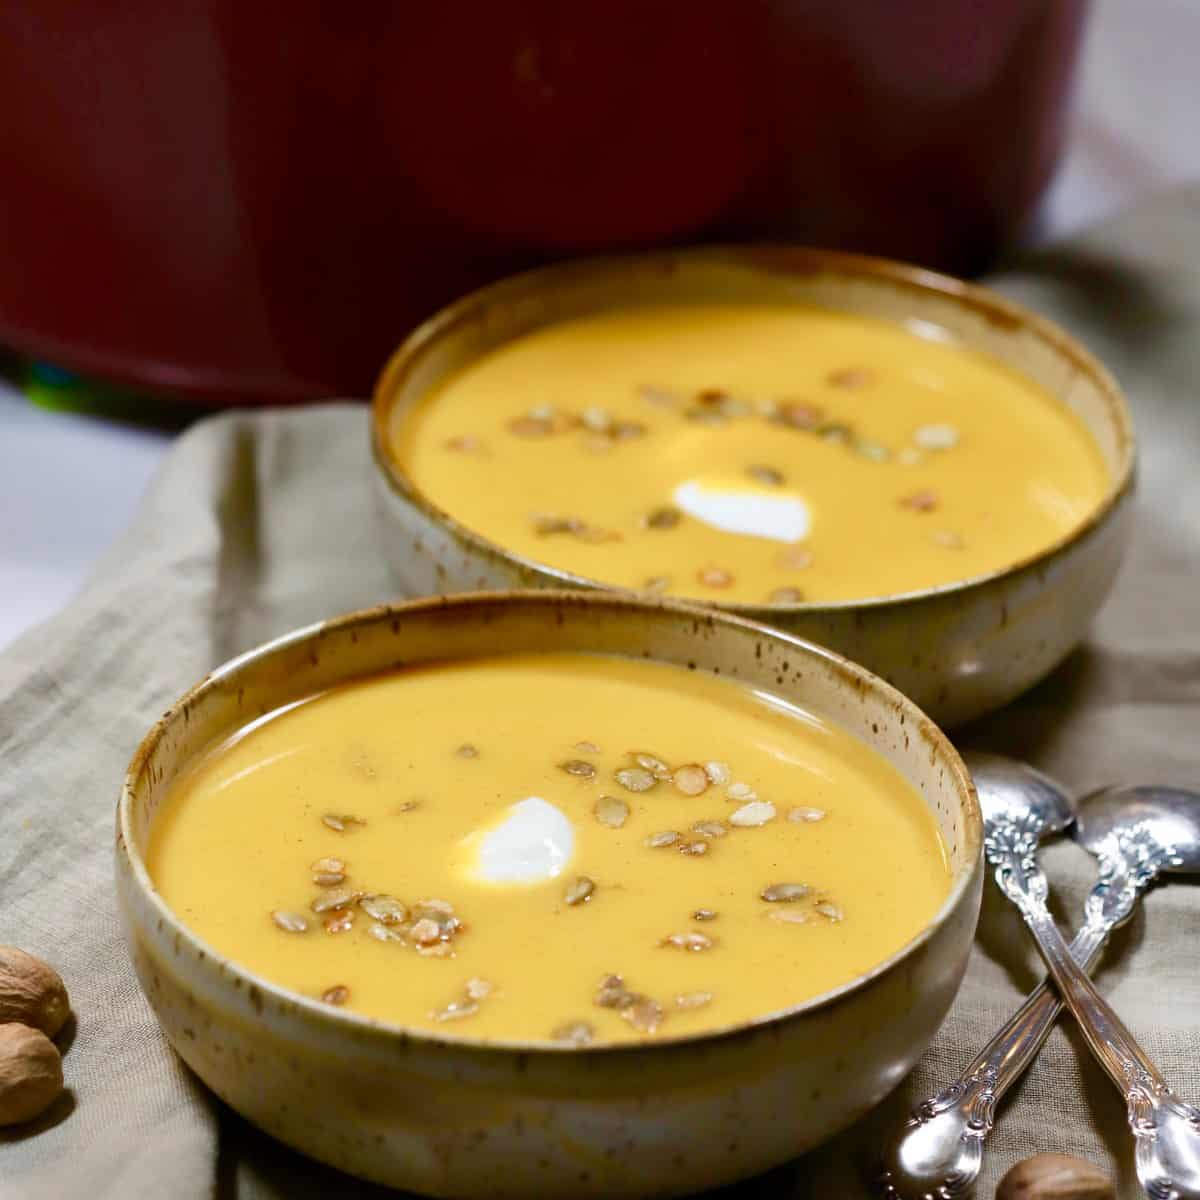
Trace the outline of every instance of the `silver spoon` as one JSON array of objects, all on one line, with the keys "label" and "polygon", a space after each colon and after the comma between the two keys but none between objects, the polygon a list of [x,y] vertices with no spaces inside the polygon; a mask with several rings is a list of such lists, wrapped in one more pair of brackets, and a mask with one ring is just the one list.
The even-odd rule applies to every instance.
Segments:
[{"label": "silver spoon", "polygon": [[[1057,993],[1044,981],[972,1062],[958,1080],[918,1106],[884,1156],[883,1194],[901,1200],[953,1200],[969,1193],[980,1172],[984,1140],[991,1131],[995,1104],[1032,1062],[1063,1007]],[[1200,795],[1163,789],[1105,790],[1082,801],[1075,833],[1100,862],[1099,878],[1085,905],[1085,920],[1070,947],[1071,956],[1086,970],[1096,961],[1111,931],[1130,917],[1141,894],[1162,870],[1200,873]],[[1050,804],[1069,807],[1064,790],[1044,775],[1010,759],[968,754],[967,758],[986,808],[994,809],[999,796],[1011,810],[1013,785],[1057,790],[1061,798]],[[1155,832],[1152,838],[1142,831],[1147,820]]]}]

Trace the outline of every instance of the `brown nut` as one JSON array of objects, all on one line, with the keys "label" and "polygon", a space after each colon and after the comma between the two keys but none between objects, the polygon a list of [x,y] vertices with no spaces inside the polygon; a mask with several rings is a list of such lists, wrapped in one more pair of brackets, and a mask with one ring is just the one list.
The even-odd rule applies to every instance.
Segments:
[{"label": "brown nut", "polygon": [[27,1121],[44,1112],[62,1091],[63,1077],[61,1056],[56,1046],[41,1031],[22,1024],[12,1023],[0,1026],[0,1126],[13,1125]]},{"label": "brown nut", "polygon": [[1053,1153],[1042,1153],[1019,1162],[1005,1174],[996,1191],[996,1200],[1115,1200],[1114,1185],[1107,1175],[1092,1163],[1068,1155]]},{"label": "brown nut", "polygon": [[70,1012],[69,998],[62,979],[55,970],[42,960],[14,947],[0,945],[0,1024],[16,1022],[38,1029],[49,1037],[55,1036],[63,1026]]}]

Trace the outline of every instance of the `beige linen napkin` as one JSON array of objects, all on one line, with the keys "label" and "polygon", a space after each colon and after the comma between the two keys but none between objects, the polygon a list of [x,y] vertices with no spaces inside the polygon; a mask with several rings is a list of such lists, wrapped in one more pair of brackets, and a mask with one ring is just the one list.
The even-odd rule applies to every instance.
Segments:
[{"label": "beige linen napkin", "polygon": [[[62,968],[79,1017],[64,1059],[69,1093],[34,1128],[0,1133],[1,1200],[381,1197],[388,1194],[306,1161],[262,1136],[217,1104],[171,1054],[134,979],[118,930],[111,873],[112,809],[126,761],[143,732],[180,692],[215,664],[273,634],[395,594],[374,550],[365,410],[333,405],[300,412],[233,414],[202,423],[180,439],[135,524],[72,606],[0,658],[0,939],[43,955]],[[1071,327],[1109,363],[1129,390],[1143,444],[1137,537],[1128,564],[1087,645],[1048,681],[1006,711],[965,732],[963,741],[1027,757],[1080,788],[1114,780],[1200,783],[1200,599],[1200,400],[1200,188],[1167,196],[997,279],[998,286]],[[1017,920],[989,889],[976,948],[964,987],[947,1022],[911,1079],[876,1113],[824,1150],[726,1195],[829,1198],[865,1196],[860,1169],[913,1101],[952,1077],[1038,978],[1037,961]],[[1117,938],[1100,977],[1104,990],[1182,1094],[1200,1101],[1200,892],[1176,883],[1153,893],[1131,927]],[[1069,1027],[1063,1027],[1000,1113],[980,1196],[988,1197],[1005,1167],[1037,1150],[1069,1150],[1113,1167],[1123,1198],[1138,1196],[1120,1101]],[[1074,922],[1093,873],[1089,858],[1065,842],[1046,854],[1060,918]]]}]

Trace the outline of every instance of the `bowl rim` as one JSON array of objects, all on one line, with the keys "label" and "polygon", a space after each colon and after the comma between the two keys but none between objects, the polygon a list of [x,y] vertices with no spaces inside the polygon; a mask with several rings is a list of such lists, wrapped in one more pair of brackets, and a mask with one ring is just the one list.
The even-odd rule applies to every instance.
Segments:
[{"label": "bowl rim", "polygon": [[1091,379],[1101,393],[1116,437],[1118,461],[1105,493],[1080,524],[1055,540],[1013,562],[960,580],[894,594],[841,600],[780,603],[710,600],[690,596],[674,598],[765,623],[789,614],[840,614],[914,604],[981,589],[997,580],[1048,567],[1104,523],[1132,491],[1136,482],[1137,442],[1130,410],[1119,382],[1094,354],[1056,322],[986,287],[916,265],[880,257],[788,243],[719,243],[609,255],[594,255],[554,263],[514,274],[475,290],[444,306],[409,333],[389,357],[378,376],[371,400],[371,447],[377,474],[395,494],[476,553],[517,567],[525,574],[555,588],[642,593],[529,558],[491,540],[445,511],[413,482],[391,449],[388,428],[398,389],[423,356],[444,335],[484,317],[489,308],[572,279],[633,268],[671,273],[679,262],[703,262],[771,272],[843,275],[940,297],[974,310],[992,324],[1029,330]]},{"label": "bowl rim", "polygon": [[[907,696],[857,663],[804,638],[733,615],[678,601],[646,599],[625,593],[531,588],[424,597],[357,610],[291,630],[225,661],[187,690],[154,724],[135,749],[124,776],[116,814],[116,847],[119,863],[154,914],[160,938],[183,944],[208,972],[224,973],[248,994],[253,987],[312,1026],[400,1044],[475,1052],[484,1055],[619,1055],[678,1050],[749,1036],[767,1027],[810,1016],[864,991],[923,947],[950,919],[983,873],[983,815],[971,774],[945,733]],[[577,1047],[537,1040],[475,1038],[462,1034],[433,1032],[333,1007],[276,983],[244,967],[193,932],[164,900],[151,878],[134,831],[133,815],[136,793],[148,771],[153,752],[175,720],[187,720],[190,708],[209,692],[228,685],[240,672],[320,637],[401,619],[412,612],[510,605],[521,604],[557,608],[564,605],[665,613],[771,640],[820,663],[845,685],[864,687],[888,703],[894,718],[902,718],[929,741],[932,753],[948,768],[949,786],[962,805],[965,867],[958,872],[937,911],[916,934],[885,958],[847,982],[786,1008],[770,1010],[744,1021],[704,1031]],[[346,683],[373,677],[366,672],[346,679]],[[131,917],[131,941],[140,922]]]}]

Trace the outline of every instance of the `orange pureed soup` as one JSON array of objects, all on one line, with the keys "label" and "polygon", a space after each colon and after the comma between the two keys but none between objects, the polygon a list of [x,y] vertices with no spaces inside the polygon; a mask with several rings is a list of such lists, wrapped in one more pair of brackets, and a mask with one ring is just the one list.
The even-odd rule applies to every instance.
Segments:
[{"label": "orange pureed soup", "polygon": [[175,783],[154,825],[146,862],[166,903],[210,946],[267,980],[326,1003],[417,1029],[502,1041],[555,1041],[575,1045],[700,1032],[763,1017],[847,983],[902,948],[929,923],[950,891],[950,871],[936,823],[920,796],[882,756],[838,727],[735,682],[665,664],[580,654],[548,654],[472,660],[420,667],[342,687],[271,715],[215,749]]},{"label": "orange pureed soup", "polygon": [[711,305],[629,308],[553,324],[493,349],[431,391],[411,412],[399,412],[391,431],[393,456],[419,491],[464,526],[523,558],[608,584],[709,600],[783,604],[886,597],[961,581],[1013,565],[1068,537],[1100,503],[1110,482],[1099,449],[1079,418],[1044,389],[995,360],[924,328],[927,337],[885,321],[798,305]]}]

